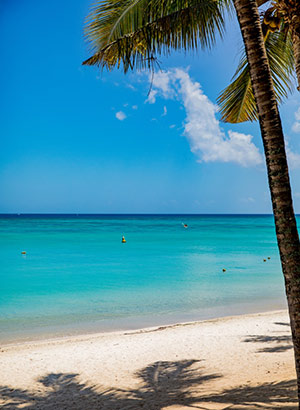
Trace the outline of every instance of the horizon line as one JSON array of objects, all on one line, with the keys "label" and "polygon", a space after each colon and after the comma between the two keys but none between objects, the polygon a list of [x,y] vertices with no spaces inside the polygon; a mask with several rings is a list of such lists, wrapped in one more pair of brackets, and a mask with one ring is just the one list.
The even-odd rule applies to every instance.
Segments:
[{"label": "horizon line", "polygon": [[[88,213],[64,212],[60,213],[56,212],[31,212],[19,213],[15,212],[11,213],[12,212],[7,212],[1,213],[0,211],[0,216],[4,216],[8,215],[13,216],[19,216],[42,215],[65,215],[76,216],[89,215],[94,216],[117,215],[121,216],[130,215],[155,215],[185,215],[197,216],[204,215],[218,215],[222,216],[229,215],[227,216],[236,215],[254,215],[269,216],[273,216],[273,213],[183,213],[173,213],[175,212],[169,213],[142,213],[144,212],[138,213]],[[295,213],[295,215],[300,215],[300,214]]]}]

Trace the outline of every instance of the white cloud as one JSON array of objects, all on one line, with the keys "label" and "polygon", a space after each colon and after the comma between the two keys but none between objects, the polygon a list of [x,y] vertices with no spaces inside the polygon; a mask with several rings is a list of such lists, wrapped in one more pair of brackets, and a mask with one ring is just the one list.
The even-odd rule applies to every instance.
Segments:
[{"label": "white cloud", "polygon": [[300,154],[293,152],[288,145],[287,141],[286,144],[286,150],[287,158],[289,166],[291,169],[295,169],[300,168]]},{"label": "white cloud", "polygon": [[167,108],[165,105],[163,108],[163,112],[162,116],[166,116],[167,114]]},{"label": "white cloud", "polygon": [[207,162],[211,161],[234,162],[244,166],[252,166],[262,163],[262,157],[258,149],[252,141],[252,136],[236,132],[229,131],[227,136],[220,127],[220,124],[216,117],[218,107],[211,102],[203,92],[199,83],[192,80],[187,72],[181,69],[176,69],[166,72],[161,72],[155,75],[153,81],[153,88],[148,98],[147,102],[154,103],[159,94],[166,99],[173,98],[177,98],[182,101],[186,112],[186,116],[184,126],[184,134],[188,139],[192,152],[198,156],[199,160]]},{"label": "white cloud", "polygon": [[152,81],[152,87],[147,99],[146,102],[150,102],[148,103],[153,104],[156,102],[156,97],[158,93],[158,89],[161,95],[162,94],[164,98],[173,98],[175,95],[175,91],[170,85],[170,76],[172,72],[170,71],[166,72],[162,71],[158,71],[155,75],[150,81]]},{"label": "white cloud", "polygon": [[132,84],[128,83],[126,83],[126,87],[134,91],[136,91],[136,89]]},{"label": "white cloud", "polygon": [[[287,157],[290,168],[293,169],[300,168],[300,154],[293,152],[291,148],[289,146],[288,140],[285,141]],[[295,121],[292,126],[292,131],[296,133],[300,133],[300,106],[297,111],[296,111],[294,115],[295,117]]]},{"label": "white cloud", "polygon": [[156,100],[157,91],[156,91],[152,89],[150,92],[146,101],[147,102],[151,104],[153,104],[157,101]]},{"label": "white cloud", "polygon": [[293,123],[292,127],[292,131],[294,131],[296,133],[300,133],[300,106],[297,111],[295,113],[295,120],[297,120]]},{"label": "white cloud", "polygon": [[292,131],[296,133],[300,133],[300,122],[297,122],[296,120],[292,126]]},{"label": "white cloud", "polygon": [[248,197],[244,198],[241,198],[241,202],[248,203],[254,203],[255,201],[256,200],[252,197]]},{"label": "white cloud", "polygon": [[118,111],[115,116],[116,116],[117,119],[121,121],[122,121],[127,118],[126,114],[122,111]]},{"label": "white cloud", "polygon": [[[166,71],[161,71],[156,73],[153,79],[153,87],[158,88],[165,98],[169,98],[175,95],[175,91],[170,85],[170,81],[172,77],[172,74],[176,71],[180,71],[184,73],[184,71],[182,70],[171,70],[173,71],[164,72]],[[155,91],[154,88],[153,91]]]}]

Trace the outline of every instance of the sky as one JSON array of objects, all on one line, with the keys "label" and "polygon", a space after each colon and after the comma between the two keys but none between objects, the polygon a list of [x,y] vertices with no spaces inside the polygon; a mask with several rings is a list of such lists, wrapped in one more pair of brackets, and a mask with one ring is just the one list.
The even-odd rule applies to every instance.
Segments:
[{"label": "sky", "polygon": [[[262,146],[258,123],[228,124],[221,123],[216,102],[219,92],[228,85],[239,59],[242,43],[236,19],[228,21],[226,35],[213,50],[194,53],[173,52],[168,56],[159,56],[161,70],[155,73],[151,90],[149,72],[132,72],[126,75],[120,70],[100,72],[96,67],[82,66],[81,62],[90,56],[83,34],[84,19],[92,2],[87,0],[70,0],[45,2],[38,0],[0,0],[1,95],[0,100],[1,119],[0,126],[1,147],[0,154],[0,213],[272,213]],[[295,90],[280,107],[287,147],[295,210],[300,214],[300,94]]]}]

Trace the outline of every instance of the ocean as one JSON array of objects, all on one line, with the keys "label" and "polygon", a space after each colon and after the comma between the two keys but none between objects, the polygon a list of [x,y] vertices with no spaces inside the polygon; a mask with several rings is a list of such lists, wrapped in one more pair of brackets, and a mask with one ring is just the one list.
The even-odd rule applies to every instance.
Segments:
[{"label": "ocean", "polygon": [[[44,337],[103,331],[130,329],[241,314],[286,308],[284,285],[277,246],[273,219],[272,215],[0,215],[0,341],[18,341]],[[127,243],[121,241],[123,234]]]}]

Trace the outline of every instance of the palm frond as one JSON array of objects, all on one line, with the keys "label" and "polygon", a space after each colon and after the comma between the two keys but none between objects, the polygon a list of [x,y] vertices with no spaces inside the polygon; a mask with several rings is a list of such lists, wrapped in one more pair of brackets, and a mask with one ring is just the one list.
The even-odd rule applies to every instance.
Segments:
[{"label": "palm frond", "polygon": [[94,55],[82,64],[96,65],[110,69],[123,63],[125,72],[130,68],[140,68],[149,67],[153,62],[154,56],[164,53],[169,53],[170,49],[182,49],[186,50],[197,49],[197,47],[210,48],[215,42],[218,33],[222,38],[224,31],[224,12],[230,9],[231,0],[106,0],[95,5],[87,19],[85,32],[86,37],[92,48]]},{"label": "palm frond", "polygon": [[[247,121],[253,121],[258,119],[257,107],[254,99],[250,76],[249,67],[244,49],[241,60],[233,79],[234,81],[222,91],[218,98],[218,102],[222,116],[221,118],[223,122],[237,123]],[[283,29],[279,32],[268,32],[265,40],[265,44],[271,72],[272,76],[275,94],[279,103],[291,92],[293,80],[294,61],[291,34]]]}]

